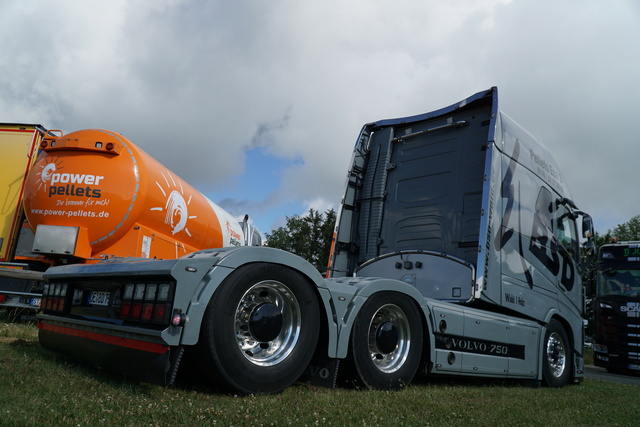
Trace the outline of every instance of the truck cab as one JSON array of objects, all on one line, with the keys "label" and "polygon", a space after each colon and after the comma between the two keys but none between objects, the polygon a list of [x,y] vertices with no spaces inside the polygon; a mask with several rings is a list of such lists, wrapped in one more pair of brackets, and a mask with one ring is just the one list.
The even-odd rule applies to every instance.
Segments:
[{"label": "truck cab", "polygon": [[[528,369],[519,369],[521,349],[531,349],[531,358],[543,347],[563,348],[548,361],[557,367],[566,363],[571,365],[571,379],[579,379],[583,372],[583,344],[582,315],[585,302],[581,276],[583,265],[580,258],[581,244],[593,245],[593,227],[589,216],[576,208],[559,167],[547,149],[498,108],[498,88],[492,88],[443,109],[417,116],[373,122],[364,126],[356,143],[337,226],[329,277],[383,277],[395,279],[416,288],[433,308],[427,310],[429,327],[438,330],[441,318],[447,313],[449,330],[436,340],[472,339],[461,346],[506,349],[523,336],[554,330],[549,336],[561,336],[567,340],[560,345],[546,338],[537,343],[528,340],[512,350],[515,357],[484,352],[496,362],[480,362],[469,348],[459,348],[457,352],[443,351],[443,362],[434,364],[434,370],[514,376]],[[493,338],[486,332],[489,325],[495,330],[512,331]],[[566,371],[559,382],[549,373],[547,383],[567,382]],[[471,333],[471,324],[487,324]],[[443,305],[432,300],[456,304]],[[457,332],[449,332],[455,323]]]},{"label": "truck cab", "polygon": [[640,373],[640,304],[640,242],[634,241],[616,242],[604,245],[599,248],[596,266],[596,289],[594,303],[594,365],[603,367],[612,372],[631,372]]}]

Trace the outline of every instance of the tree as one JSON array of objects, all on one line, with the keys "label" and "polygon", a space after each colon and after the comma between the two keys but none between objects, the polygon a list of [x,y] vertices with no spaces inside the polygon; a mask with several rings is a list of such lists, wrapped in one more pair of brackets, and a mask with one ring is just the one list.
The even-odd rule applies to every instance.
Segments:
[{"label": "tree", "polygon": [[640,240],[640,215],[631,218],[627,223],[620,224],[614,228],[613,232],[611,233],[613,237],[619,241],[635,241]]},{"label": "tree", "polygon": [[266,233],[267,246],[284,250],[291,252],[307,260],[321,272],[325,271],[328,263],[329,255],[333,232],[336,220],[336,212],[332,209],[326,211],[324,215],[314,209],[310,209],[307,216],[301,216],[295,215],[291,217],[286,217],[286,226],[273,230],[271,234]]}]

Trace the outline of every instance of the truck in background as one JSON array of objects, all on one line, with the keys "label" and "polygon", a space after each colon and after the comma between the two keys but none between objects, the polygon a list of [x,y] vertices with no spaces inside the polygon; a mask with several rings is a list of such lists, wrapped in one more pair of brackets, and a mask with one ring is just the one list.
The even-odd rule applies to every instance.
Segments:
[{"label": "truck in background", "polygon": [[37,255],[32,253],[30,244],[33,240],[33,233],[24,223],[24,215],[22,207],[22,200],[25,189],[26,177],[36,160],[38,148],[46,130],[39,124],[17,124],[1,123],[0,128],[0,149],[2,153],[0,157],[0,307],[8,307],[33,310],[39,307],[43,286],[42,273],[49,265],[40,261]]},{"label": "truck in background", "polygon": [[91,265],[58,266],[47,270],[42,310],[37,316],[41,346],[98,368],[164,384],[173,383],[185,351],[192,357],[193,365],[209,382],[243,393],[275,393],[307,374],[319,384],[333,386],[340,374],[374,389],[395,389],[407,386],[419,370],[429,375],[453,375],[515,379],[559,388],[584,376],[583,315],[585,300],[579,252],[581,244],[594,246],[591,217],[575,208],[559,167],[546,149],[498,109],[498,88],[491,88],[450,106],[421,115],[366,124],[358,137],[336,226],[328,277],[323,279],[313,266],[293,254],[265,247],[214,248],[195,252],[174,260],[114,260]]},{"label": "truck in background", "polygon": [[596,266],[596,289],[594,303],[594,320],[593,324],[594,334],[593,348],[594,352],[594,364],[613,372],[640,372],[640,242],[617,242],[603,245],[599,248]]},{"label": "truck in background", "polygon": [[0,140],[3,149],[2,164],[4,203],[2,214],[2,257],[0,267],[0,307],[37,308],[41,299],[42,284],[40,272],[53,265],[97,262],[113,258],[132,257],[169,259],[179,257],[203,248],[261,244],[261,237],[245,216],[243,221],[237,220],[124,137],[116,133],[97,129],[79,131],[64,135],[59,131],[47,131],[39,125],[5,125],[0,126]]}]

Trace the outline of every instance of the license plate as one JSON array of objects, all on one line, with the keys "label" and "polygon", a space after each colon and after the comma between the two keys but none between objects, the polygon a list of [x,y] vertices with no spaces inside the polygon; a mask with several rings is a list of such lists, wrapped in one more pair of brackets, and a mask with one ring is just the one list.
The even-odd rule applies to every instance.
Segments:
[{"label": "license plate", "polygon": [[39,307],[41,303],[41,298],[31,298],[29,304],[32,306],[37,306]]},{"label": "license plate", "polygon": [[640,370],[640,365],[634,364],[629,364],[628,367],[628,369],[635,370]]},{"label": "license plate", "polygon": [[107,306],[109,303],[109,298],[110,294],[109,292],[97,291],[91,291],[90,293],[89,300],[89,304],[94,305],[100,305]]}]

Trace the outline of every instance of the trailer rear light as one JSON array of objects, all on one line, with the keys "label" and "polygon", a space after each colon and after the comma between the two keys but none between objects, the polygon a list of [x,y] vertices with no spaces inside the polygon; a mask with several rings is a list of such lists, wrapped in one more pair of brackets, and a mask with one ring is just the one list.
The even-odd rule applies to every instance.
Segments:
[{"label": "trailer rear light", "polygon": [[158,323],[163,322],[166,317],[166,304],[158,304],[154,313],[153,322]]},{"label": "trailer rear light", "polygon": [[168,283],[164,283],[159,285],[157,297],[158,302],[159,301],[168,301],[169,297],[169,293],[171,288],[169,284]]},{"label": "trailer rear light", "polygon": [[153,303],[144,303],[142,307],[142,313],[141,317],[143,321],[147,321],[148,322],[152,320],[152,317],[154,305]]},{"label": "trailer rear light", "polygon": [[144,293],[145,285],[143,284],[136,284],[135,287],[133,298],[136,300],[142,300],[144,296],[145,292]]},{"label": "trailer rear light", "polygon": [[157,284],[148,284],[145,291],[144,295],[144,299],[147,300],[155,300],[156,296],[157,286]]},{"label": "trailer rear light", "polygon": [[171,319],[171,313],[173,293],[173,285],[169,283],[129,283],[124,285],[122,292],[122,301],[119,316],[122,320],[137,321],[158,324],[168,324]]},{"label": "trailer rear light", "polygon": [[132,299],[133,297],[134,284],[128,284],[126,285],[125,285],[123,297],[126,300]]},{"label": "trailer rear light", "polygon": [[43,309],[48,311],[63,312],[67,309],[67,297],[68,283],[45,283],[43,290],[42,300],[40,305]]},{"label": "trailer rear light", "polygon": [[142,305],[140,302],[136,302],[132,304],[132,308],[131,312],[130,317],[133,320],[140,320],[141,316],[141,313]]},{"label": "trailer rear light", "polygon": [[121,308],[121,312],[120,317],[124,318],[128,318],[130,314],[131,306],[131,302],[126,301],[128,302],[123,302]]}]

